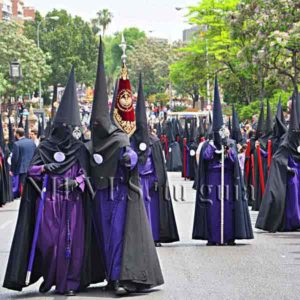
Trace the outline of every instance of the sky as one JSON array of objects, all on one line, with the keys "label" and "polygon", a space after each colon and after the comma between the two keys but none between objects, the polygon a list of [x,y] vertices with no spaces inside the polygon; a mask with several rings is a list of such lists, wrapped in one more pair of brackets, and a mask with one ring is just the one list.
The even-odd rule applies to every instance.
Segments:
[{"label": "sky", "polygon": [[[88,21],[95,16],[97,11],[106,8],[110,10],[113,15],[113,19],[107,33],[113,33],[117,31],[121,31],[126,27],[137,27],[145,31],[147,35],[155,37],[166,38],[172,41],[182,39],[182,31],[190,27],[185,16],[188,11],[187,7],[197,4],[200,0],[97,0],[25,0],[25,5],[34,7],[44,15],[53,8],[60,9],[65,9],[73,15],[78,15]],[[175,9],[176,7],[185,8],[179,11]]]}]

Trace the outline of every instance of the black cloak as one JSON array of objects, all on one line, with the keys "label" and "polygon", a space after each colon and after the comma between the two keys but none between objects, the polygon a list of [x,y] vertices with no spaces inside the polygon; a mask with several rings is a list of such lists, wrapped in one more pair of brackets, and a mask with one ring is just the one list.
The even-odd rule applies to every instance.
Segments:
[{"label": "black cloak", "polygon": [[7,160],[8,153],[7,148],[4,141],[4,137],[2,123],[2,117],[0,113],[0,207],[5,204],[12,201],[13,200],[12,187],[11,178],[9,174],[9,166]]},{"label": "black cloak", "polygon": [[300,144],[300,134],[299,123],[297,113],[298,102],[297,99],[293,99],[291,116],[289,130],[279,148],[273,157],[270,169],[270,175],[268,179],[264,196],[255,227],[257,228],[271,232],[284,231],[285,219],[285,207],[286,197],[287,181],[288,163],[289,155],[298,162],[300,161],[300,153],[297,151]]},{"label": "black cloak", "polygon": [[176,142],[174,135],[171,121],[168,121],[166,125],[167,134],[168,142],[168,153],[166,153],[167,163],[167,167],[168,171],[173,172],[177,172],[182,170],[182,159],[180,146],[178,142]]},{"label": "black cloak", "polygon": [[[36,199],[40,196],[27,177],[20,206],[17,224],[12,244],[8,263],[4,281],[3,287],[14,290],[20,291],[26,286],[25,283],[27,270],[35,226],[36,210]],[[87,191],[83,193],[83,199],[85,218],[85,229],[84,256],[81,275],[81,281],[80,288],[86,288],[89,284],[103,281],[105,277],[103,264],[97,248],[93,232],[92,221],[92,206],[91,197]],[[39,146],[37,149],[30,165],[40,165],[49,163],[53,153],[45,151],[44,145],[48,146],[49,142],[46,140],[41,145],[42,153]],[[71,166],[78,162],[82,168],[86,171],[86,167],[85,163],[88,161],[87,152],[84,146],[81,142],[77,141],[78,144],[77,151],[69,165]],[[41,257],[37,247],[31,278],[30,285],[35,283],[42,275],[42,270],[39,269]]]},{"label": "black cloak", "polygon": [[175,217],[171,197],[168,180],[167,172],[161,144],[159,139],[152,135],[150,137],[150,146],[152,150],[152,156],[157,177],[158,181],[159,203],[160,213],[160,240],[155,242],[170,243],[174,242],[179,241],[179,237]]},{"label": "black cloak", "polygon": [[[132,171],[127,170],[126,178],[128,187],[126,219],[123,240],[124,241],[123,248],[120,282],[128,289],[146,289],[163,284],[164,282],[160,266],[146,212],[143,197],[139,183],[138,167],[136,166]],[[111,123],[109,112],[103,53],[102,41],[100,38],[98,67],[91,120],[92,136],[91,142],[86,145],[91,155],[90,159],[92,180],[97,189],[101,189],[108,188],[110,183],[106,178],[111,177],[115,177],[120,159],[121,152],[125,147],[130,145],[129,139],[127,135]],[[102,155],[103,160],[99,166],[94,159],[94,154]],[[97,211],[95,207],[93,211]],[[96,200],[93,204],[96,205]]]}]

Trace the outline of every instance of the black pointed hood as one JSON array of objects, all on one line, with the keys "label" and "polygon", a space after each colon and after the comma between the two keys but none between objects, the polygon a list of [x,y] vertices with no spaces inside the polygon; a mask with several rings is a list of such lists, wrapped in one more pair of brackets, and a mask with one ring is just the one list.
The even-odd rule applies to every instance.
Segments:
[{"label": "black pointed hood", "polygon": [[29,118],[27,114],[25,124],[25,131],[24,129],[25,133],[25,137],[28,138],[29,138]]},{"label": "black pointed hood", "polygon": [[141,163],[145,163],[147,158],[147,155],[148,151],[146,151],[149,147],[150,142],[149,135],[147,120],[146,108],[145,103],[143,87],[142,78],[141,74],[140,73],[139,80],[138,95],[136,107],[136,130],[134,134],[133,133],[133,138]]},{"label": "black pointed hood", "polygon": [[190,139],[190,129],[188,125],[189,122],[188,119],[185,119],[184,134],[184,138],[188,139],[186,140],[189,141]]},{"label": "black pointed hood", "polygon": [[218,133],[224,124],[223,119],[222,109],[219,91],[218,84],[217,75],[215,78],[214,94],[213,113],[213,132]]},{"label": "black pointed hood", "polygon": [[229,115],[228,120],[228,128],[231,134],[232,128],[231,122],[231,118]]},{"label": "black pointed hood", "polygon": [[234,105],[232,105],[232,123],[231,138],[235,140],[237,144],[238,143],[240,143],[244,140],[243,139],[240,128],[239,120],[238,115],[235,109]]},{"label": "black pointed hood", "polygon": [[19,125],[18,123],[18,128],[24,128],[23,121],[23,114],[21,114],[20,116]]},{"label": "black pointed hood", "polygon": [[201,118],[199,119],[199,123],[198,132],[199,138],[201,138],[205,136],[205,131],[207,130],[205,130],[203,118]]},{"label": "black pointed hood", "polygon": [[298,116],[297,111],[297,98],[293,96],[292,101],[292,105],[290,118],[290,122],[288,132],[288,134],[282,143],[282,144],[287,146],[289,149],[290,154],[294,157],[293,158],[299,161],[300,159],[299,146],[300,148],[300,132]]},{"label": "black pointed hood", "polygon": [[45,137],[45,131],[44,124],[44,120],[42,117],[42,121],[39,117],[38,122],[38,135],[39,139],[41,137]]},{"label": "black pointed hood", "polygon": [[259,120],[258,121],[256,131],[256,139],[260,138],[264,133],[264,107],[263,103],[261,103],[260,110]]},{"label": "black pointed hood", "polygon": [[159,122],[155,125],[156,131],[156,133],[159,138],[161,137],[162,133],[162,127],[160,122]]},{"label": "black pointed hood", "polygon": [[213,139],[213,127],[211,114],[209,111],[209,114],[208,123],[206,119],[206,133],[205,138],[210,140]]},{"label": "black pointed hood", "polygon": [[190,142],[198,141],[197,140],[197,123],[196,119],[192,119],[191,123],[190,138]]},{"label": "black pointed hood", "polygon": [[104,63],[104,59],[103,46],[102,40],[100,37],[97,72],[95,85],[94,96],[91,118],[91,128],[97,126],[97,131],[96,136],[99,138],[104,138],[110,135],[116,128],[111,122],[108,101],[107,86],[106,79]]},{"label": "black pointed hood", "polygon": [[277,105],[277,109],[273,131],[273,137],[278,137],[278,138],[285,134],[287,131],[286,123],[284,117],[281,100],[281,97],[280,97]]},{"label": "black pointed hood", "polygon": [[8,119],[8,126],[9,140],[9,144],[12,145],[14,143],[15,139],[13,128],[11,121],[11,117],[9,114]]},{"label": "black pointed hood", "polygon": [[171,121],[167,121],[166,126],[166,133],[169,144],[175,141],[175,139],[173,129],[172,123]]},{"label": "black pointed hood", "polygon": [[173,127],[175,138],[178,138],[176,137],[182,138],[183,133],[183,129],[180,122],[178,118],[174,119],[172,119]]},{"label": "black pointed hood", "polygon": [[75,72],[74,67],[72,67],[66,87],[57,111],[53,121],[54,125],[60,124],[64,124],[69,125],[73,127],[80,127],[81,125],[80,115],[79,108],[77,93],[76,83],[75,78]]},{"label": "black pointed hood", "polygon": [[267,114],[265,126],[265,134],[267,134],[267,135],[272,133],[273,127],[273,120],[271,108],[269,100],[267,100]]},{"label": "black pointed hood", "polygon": [[104,63],[102,39],[100,37],[99,50],[97,72],[94,95],[91,118],[91,122],[90,123],[92,136],[91,141],[87,143],[87,147],[91,155],[90,166],[91,164],[91,173],[94,178],[97,178],[95,183],[97,188],[103,188],[108,186],[108,182],[106,179],[111,177],[115,177],[120,157],[120,154],[123,148],[130,145],[129,137],[121,130],[111,123],[108,101],[107,88]]},{"label": "black pointed hood", "polygon": [[3,126],[2,119],[2,115],[0,112],[0,147],[2,150],[3,152],[5,147],[4,135]]},{"label": "black pointed hood", "polygon": [[295,89],[294,89],[292,97],[292,99],[295,99],[295,105],[297,113],[297,118],[300,123],[300,101],[299,92]]},{"label": "black pointed hood", "polygon": [[293,97],[292,101],[292,105],[290,117],[289,128],[289,133],[296,132],[300,131],[299,130],[299,124],[297,112],[297,102],[295,97]]},{"label": "black pointed hood", "polygon": [[113,115],[114,109],[115,108],[118,94],[118,90],[119,80],[116,80],[115,85],[113,96],[111,108],[110,112],[110,116],[111,122],[115,125],[116,125],[114,121]]}]

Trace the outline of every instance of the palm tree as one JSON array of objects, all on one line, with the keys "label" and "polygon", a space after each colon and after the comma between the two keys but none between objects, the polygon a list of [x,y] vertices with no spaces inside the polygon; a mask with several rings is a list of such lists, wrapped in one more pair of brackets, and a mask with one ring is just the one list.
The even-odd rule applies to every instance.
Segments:
[{"label": "palm tree", "polygon": [[112,22],[113,15],[108,9],[104,9],[97,12],[97,17],[91,21],[92,25],[93,32],[96,34],[102,29],[102,34],[104,37],[107,28],[110,23]]}]

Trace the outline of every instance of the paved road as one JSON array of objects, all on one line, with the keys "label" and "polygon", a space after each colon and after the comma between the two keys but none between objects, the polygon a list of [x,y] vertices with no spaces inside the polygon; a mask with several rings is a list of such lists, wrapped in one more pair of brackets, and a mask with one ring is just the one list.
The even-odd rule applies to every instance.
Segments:
[{"label": "paved road", "polygon": [[[240,241],[237,247],[206,247],[204,242],[192,241],[191,236],[194,208],[194,201],[195,195],[190,182],[184,182],[177,173],[170,175],[171,183],[177,187],[177,198],[180,198],[180,185],[184,186],[184,202],[174,202],[181,242],[163,247],[158,249],[166,284],[149,294],[133,297],[140,300],[187,299],[272,299],[300,299],[300,232],[288,233],[268,234],[255,230],[255,241]],[[0,210],[0,280],[2,283],[8,254],[17,215],[18,202],[16,201]],[[16,293],[0,288],[0,299],[65,299],[50,292],[46,297],[37,293],[39,284],[26,289],[23,293]],[[111,294],[103,291],[98,287],[92,287],[88,292],[79,295],[74,299],[109,299],[116,297]],[[256,213],[250,213],[254,224],[257,215]]]}]

